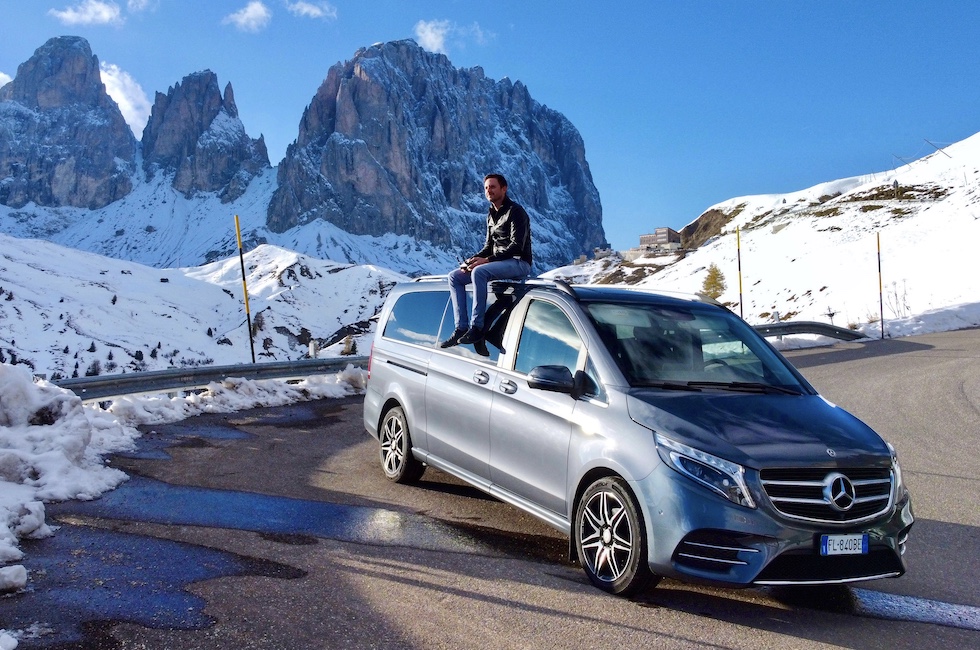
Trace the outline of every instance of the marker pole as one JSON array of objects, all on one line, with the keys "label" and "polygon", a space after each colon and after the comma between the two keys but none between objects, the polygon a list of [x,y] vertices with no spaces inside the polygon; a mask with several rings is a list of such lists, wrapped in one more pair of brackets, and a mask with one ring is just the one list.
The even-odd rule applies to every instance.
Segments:
[{"label": "marker pole", "polygon": [[742,279],[741,258],[740,235],[740,228],[736,227],[737,245],[737,263],[739,287],[739,297],[740,317],[744,319],[743,296],[743,286]]},{"label": "marker pole", "polygon": [[883,286],[882,275],[881,256],[880,231],[876,233],[877,241],[878,272],[879,286],[879,302],[881,331],[881,339],[885,339],[885,332],[883,308]]},{"label": "marker pole", "polygon": [[248,327],[248,331],[251,350],[252,363],[256,363],[254,344],[250,314],[248,294],[246,279],[246,272],[245,268],[241,235],[240,230],[239,218],[237,214],[235,216],[235,224],[242,276],[242,280],[244,296],[244,301]]}]

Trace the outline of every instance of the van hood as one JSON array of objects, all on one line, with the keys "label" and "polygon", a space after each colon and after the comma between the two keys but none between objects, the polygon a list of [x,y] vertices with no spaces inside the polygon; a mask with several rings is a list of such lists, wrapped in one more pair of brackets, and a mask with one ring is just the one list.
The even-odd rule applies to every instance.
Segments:
[{"label": "van hood", "polygon": [[837,467],[852,466],[888,466],[891,458],[890,450],[879,435],[853,415],[818,395],[749,394],[725,392],[690,393],[652,389],[632,389],[627,396],[629,414],[634,421],[664,436],[751,468],[815,466]]}]

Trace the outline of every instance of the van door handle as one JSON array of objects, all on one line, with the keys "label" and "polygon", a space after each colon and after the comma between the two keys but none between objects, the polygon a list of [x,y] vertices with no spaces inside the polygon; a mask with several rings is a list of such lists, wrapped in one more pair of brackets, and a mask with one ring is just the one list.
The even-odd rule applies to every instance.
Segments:
[{"label": "van door handle", "polygon": [[488,383],[490,378],[488,373],[482,370],[478,370],[474,372],[473,379],[476,383],[483,385]]},{"label": "van door handle", "polygon": [[515,394],[518,388],[517,384],[513,380],[505,379],[500,382],[499,387],[500,391],[506,394]]}]

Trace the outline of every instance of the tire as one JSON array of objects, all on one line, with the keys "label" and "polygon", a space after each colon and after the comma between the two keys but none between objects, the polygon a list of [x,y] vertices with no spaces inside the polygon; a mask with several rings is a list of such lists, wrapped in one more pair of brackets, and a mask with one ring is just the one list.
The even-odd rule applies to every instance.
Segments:
[{"label": "tire", "polygon": [[645,527],[638,506],[626,482],[617,477],[605,477],[591,484],[584,493],[576,508],[573,533],[578,556],[589,579],[597,588],[615,595],[630,596],[648,586],[653,586],[660,580],[652,574],[647,563],[647,547]]},{"label": "tire", "polygon": [[381,465],[386,477],[390,480],[397,483],[411,483],[417,481],[424,472],[425,466],[415,458],[412,452],[411,438],[407,421],[404,411],[399,405],[385,412],[379,429],[380,455]]}]

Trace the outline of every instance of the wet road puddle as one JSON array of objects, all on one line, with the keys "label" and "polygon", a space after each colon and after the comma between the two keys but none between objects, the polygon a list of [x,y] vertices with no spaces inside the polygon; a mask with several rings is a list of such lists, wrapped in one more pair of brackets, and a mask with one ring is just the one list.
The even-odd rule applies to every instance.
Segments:
[{"label": "wet road puddle", "polygon": [[31,575],[28,591],[0,599],[0,628],[18,632],[21,637],[19,648],[46,647],[79,641],[86,636],[85,629],[93,623],[113,621],[130,622],[152,628],[181,629],[200,629],[211,625],[212,620],[203,613],[206,602],[184,589],[188,583],[224,576],[264,576],[290,579],[302,577],[305,573],[293,567],[196,546],[149,537],[66,524],[60,526],[54,536],[43,540],[25,541],[22,546],[27,555],[23,563]]},{"label": "wet road puddle", "polygon": [[54,516],[77,515],[175,525],[191,525],[234,529],[274,535],[304,535],[363,544],[402,545],[431,550],[488,551],[486,547],[458,529],[425,517],[376,508],[343,505],[229,490],[208,489],[173,485],[145,477],[133,477],[119,488],[105,494],[102,498],[86,502],[74,501],[48,506],[48,512]]}]

